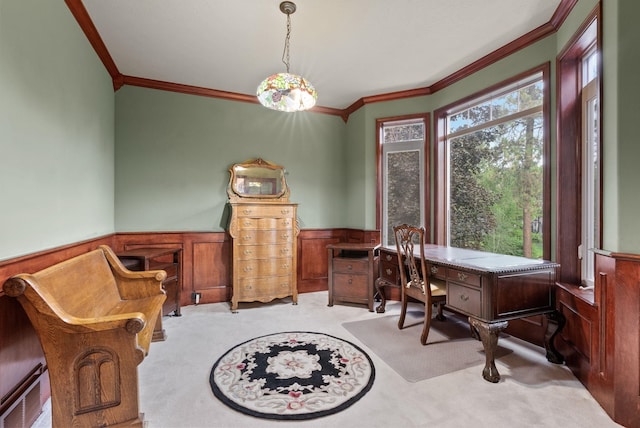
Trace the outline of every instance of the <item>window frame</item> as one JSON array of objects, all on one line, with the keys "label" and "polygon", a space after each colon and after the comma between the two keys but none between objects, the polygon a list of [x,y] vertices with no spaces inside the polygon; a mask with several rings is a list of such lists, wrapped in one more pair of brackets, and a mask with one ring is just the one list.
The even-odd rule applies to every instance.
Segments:
[{"label": "window frame", "polygon": [[422,211],[421,216],[423,220],[425,229],[425,238],[427,242],[431,242],[430,236],[431,234],[431,202],[430,173],[431,169],[430,162],[430,136],[431,132],[430,117],[430,113],[415,114],[382,118],[376,119],[376,175],[377,179],[376,204],[376,227],[380,232],[380,242],[384,244],[384,222],[385,216],[383,212],[385,208],[384,195],[385,190],[383,176],[384,168],[383,164],[384,160],[383,150],[382,131],[383,126],[387,123],[392,123],[396,122],[422,120],[425,128],[425,136],[422,149],[423,153],[422,165],[423,177],[422,188],[424,189]]},{"label": "window frame", "polygon": [[[480,100],[492,93],[500,92],[520,81],[524,80],[535,74],[542,73],[543,90],[542,117],[544,126],[543,135],[543,196],[542,204],[543,218],[551,219],[551,188],[550,109],[550,64],[546,63],[519,74],[436,110],[434,114],[436,122],[435,134],[434,175],[435,184],[434,189],[434,243],[446,246],[447,240],[448,217],[447,213],[448,201],[448,184],[447,180],[448,162],[448,155],[446,121],[448,115],[475,100]],[[551,259],[551,221],[544,221],[542,225],[543,243],[543,259]]]},{"label": "window frame", "polygon": [[[598,55],[599,116],[600,124],[599,142],[601,165],[606,154],[603,149],[602,138],[604,131],[603,99],[602,32],[601,5],[599,4],[586,19],[556,58],[557,88],[557,153],[556,246],[556,260],[560,265],[558,272],[558,281],[566,284],[581,285],[583,276],[582,263],[578,249],[582,242],[583,178],[582,168],[583,162],[582,135],[582,60],[594,47]],[[595,241],[602,243],[602,167],[601,167],[598,193],[600,197],[598,235]]]}]

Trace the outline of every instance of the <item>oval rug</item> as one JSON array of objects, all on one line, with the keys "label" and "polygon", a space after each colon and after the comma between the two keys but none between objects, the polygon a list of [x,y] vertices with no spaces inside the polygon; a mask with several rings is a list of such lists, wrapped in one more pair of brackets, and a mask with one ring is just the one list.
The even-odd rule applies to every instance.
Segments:
[{"label": "oval rug", "polygon": [[345,340],[325,334],[310,332],[283,332],[258,337],[238,345],[226,352],[213,366],[210,376],[210,382],[214,395],[229,407],[246,414],[262,418],[286,420],[301,420],[322,417],[345,409],[360,399],[372,386],[375,375],[375,368],[369,356],[359,347]]}]

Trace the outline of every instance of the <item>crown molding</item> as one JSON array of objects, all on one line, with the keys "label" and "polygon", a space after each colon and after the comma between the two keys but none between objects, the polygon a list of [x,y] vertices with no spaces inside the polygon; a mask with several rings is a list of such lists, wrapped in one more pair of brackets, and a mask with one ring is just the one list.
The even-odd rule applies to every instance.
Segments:
[{"label": "crown molding", "polygon": [[[408,98],[433,94],[524,48],[557,31],[579,0],[561,0],[560,4],[549,21],[539,27],[468,65],[428,87],[387,93],[360,98],[345,109],[340,109],[318,106],[313,107],[310,112],[340,116],[346,123],[350,115],[365,105],[380,102],[404,99]],[[244,94],[149,79],[131,76],[125,76],[121,74],[87,12],[81,0],[65,0],[65,2],[107,70],[113,81],[113,85],[115,92],[124,85],[129,85],[223,99],[258,104],[257,98],[253,95]]]}]

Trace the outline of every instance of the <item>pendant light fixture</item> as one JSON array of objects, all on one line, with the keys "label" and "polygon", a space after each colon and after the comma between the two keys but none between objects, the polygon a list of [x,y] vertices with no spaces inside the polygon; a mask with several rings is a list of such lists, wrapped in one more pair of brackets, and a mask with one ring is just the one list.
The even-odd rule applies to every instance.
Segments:
[{"label": "pendant light fixture", "polygon": [[289,112],[306,110],[311,108],[315,105],[317,97],[317,92],[311,83],[301,76],[289,73],[290,61],[290,50],[291,16],[296,10],[296,6],[293,2],[287,1],[283,1],[279,7],[281,12],[287,15],[287,30],[283,52],[282,61],[286,66],[286,73],[278,73],[270,76],[260,83],[257,89],[257,95],[258,99],[262,105],[268,108],[276,110]]}]

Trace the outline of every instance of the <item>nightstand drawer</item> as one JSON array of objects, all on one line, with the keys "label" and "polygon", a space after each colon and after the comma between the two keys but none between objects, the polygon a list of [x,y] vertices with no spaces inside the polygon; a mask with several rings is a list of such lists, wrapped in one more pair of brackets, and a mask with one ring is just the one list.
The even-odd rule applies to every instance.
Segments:
[{"label": "nightstand drawer", "polygon": [[361,273],[367,273],[368,267],[368,259],[342,258],[333,258],[333,268],[334,272]]},{"label": "nightstand drawer", "polygon": [[447,306],[455,310],[458,310],[466,314],[478,317],[481,317],[481,291],[480,289],[468,287],[460,284],[449,282],[447,286]]},{"label": "nightstand drawer", "polygon": [[363,275],[340,273],[334,273],[333,280],[333,290],[335,294],[344,298],[354,298],[366,300],[370,294],[369,287],[373,287],[368,282],[368,275]]}]

